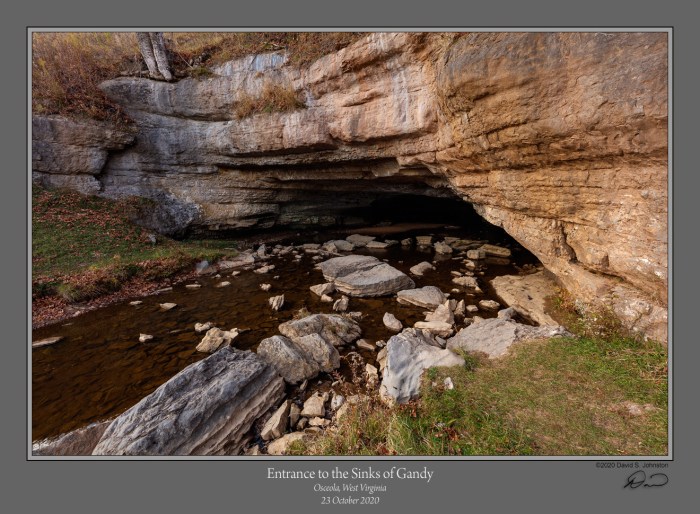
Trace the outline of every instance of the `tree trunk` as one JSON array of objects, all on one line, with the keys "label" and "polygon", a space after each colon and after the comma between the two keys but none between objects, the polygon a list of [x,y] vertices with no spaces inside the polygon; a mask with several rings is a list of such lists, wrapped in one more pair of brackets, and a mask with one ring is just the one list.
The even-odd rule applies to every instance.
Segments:
[{"label": "tree trunk", "polygon": [[160,73],[166,81],[170,81],[173,79],[170,69],[166,51],[164,38],[162,32],[153,32],[149,33],[155,59]]},{"label": "tree trunk", "polygon": [[148,68],[150,77],[153,78],[161,78],[155,58],[149,33],[145,32],[137,32],[137,38],[140,51]]}]

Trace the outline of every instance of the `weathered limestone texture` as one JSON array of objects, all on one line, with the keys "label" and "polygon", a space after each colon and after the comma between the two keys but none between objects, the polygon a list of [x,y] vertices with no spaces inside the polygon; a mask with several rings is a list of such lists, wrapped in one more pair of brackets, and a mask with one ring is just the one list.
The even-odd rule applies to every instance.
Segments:
[{"label": "weathered limestone texture", "polygon": [[[120,78],[102,83],[103,91],[130,115],[138,130],[133,146],[112,152],[96,177],[79,166],[60,169],[63,184],[89,190],[82,176],[96,182],[104,196],[140,195],[165,205],[161,230],[168,233],[190,228],[204,230],[352,222],[348,209],[365,206],[387,195],[402,193],[464,198],[486,219],[504,229],[539,258],[569,291],[586,301],[606,301],[632,327],[662,341],[666,339],[667,304],[668,52],[667,33],[642,33],[376,33],[302,68],[293,67],[281,53],[250,57],[216,68],[212,77],[168,83],[141,78]],[[267,81],[294,89],[305,98],[305,108],[283,113],[262,113],[238,120],[234,108],[247,96],[257,96]],[[53,171],[45,167],[56,148],[34,144],[34,178],[50,183]],[[76,147],[68,131],[62,144]]]}]

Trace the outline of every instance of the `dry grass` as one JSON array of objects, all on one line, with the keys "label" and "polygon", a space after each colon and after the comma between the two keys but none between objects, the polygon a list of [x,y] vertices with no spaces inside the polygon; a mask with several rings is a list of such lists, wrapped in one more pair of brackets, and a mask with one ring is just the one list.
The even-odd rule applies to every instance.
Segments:
[{"label": "dry grass", "polygon": [[[117,105],[110,102],[98,87],[100,82],[117,77],[124,71],[137,75],[143,65],[134,33],[97,33],[93,32],[71,33],[33,33],[32,46],[32,105],[34,114],[58,114],[74,117],[85,117],[127,123],[128,119]],[[176,78],[191,77],[203,78],[210,75],[209,67],[250,54],[280,50],[288,51],[290,63],[294,65],[307,64],[324,55],[335,51],[361,38],[365,33],[336,32],[294,33],[242,32],[169,32],[164,35]],[[303,105],[290,88],[269,86],[260,97],[250,99],[251,113],[297,108]],[[257,111],[255,105],[262,102]]]},{"label": "dry grass", "polygon": [[258,96],[247,95],[243,96],[236,105],[235,109],[235,113],[238,118],[244,118],[254,114],[278,112],[286,112],[305,107],[305,103],[291,85],[285,85],[267,82]]},{"label": "dry grass", "polygon": [[139,55],[136,39],[134,33],[33,33],[32,38],[32,102],[33,112],[37,114],[62,114],[66,115],[124,122],[126,118],[119,108],[110,102],[97,86],[100,82],[117,76],[126,61]]}]

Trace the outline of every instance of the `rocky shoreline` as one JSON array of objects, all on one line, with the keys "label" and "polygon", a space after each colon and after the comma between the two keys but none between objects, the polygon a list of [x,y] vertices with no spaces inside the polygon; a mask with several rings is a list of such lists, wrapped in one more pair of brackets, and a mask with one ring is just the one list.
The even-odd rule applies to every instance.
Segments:
[{"label": "rocky shoreline", "polygon": [[[561,326],[534,326],[516,321],[516,315],[528,320],[543,319],[542,301],[523,302],[505,309],[495,300],[482,300],[474,304],[452,298],[480,289],[480,277],[492,258],[498,266],[510,261],[510,249],[481,241],[423,236],[396,241],[355,234],[343,239],[297,245],[263,245],[241,252],[237,257],[215,263],[200,262],[195,272],[178,278],[180,282],[203,276],[217,277],[219,287],[226,287],[243,271],[259,274],[262,280],[276,271],[272,258],[311,259],[326,282],[309,287],[307,295],[330,298],[335,314],[304,313],[279,325],[278,334],[260,341],[255,352],[234,348],[239,328],[217,327],[203,319],[193,329],[203,337],[196,350],[211,354],[181,371],[114,420],[35,443],[35,455],[65,455],[69,452],[82,455],[284,455],[292,442],[311,438],[332,427],[356,405],[373,395],[389,405],[419,399],[421,373],[432,366],[464,366],[464,358],[455,351],[482,352],[492,359],[503,356],[511,345],[523,340],[568,335]],[[452,273],[454,287],[450,292],[431,285],[418,288],[412,278],[377,257],[352,253],[359,249],[382,249],[392,246],[409,248],[415,245],[430,255],[449,255],[464,267]],[[383,324],[395,334],[385,342],[362,339],[363,332],[357,321],[363,314],[349,310],[353,298],[387,297]],[[408,304],[425,309],[425,320],[407,326],[391,312],[391,296],[397,305]],[[540,295],[547,287],[541,271],[534,266],[519,270],[518,280],[511,280],[522,293],[535,278]],[[317,389],[313,383],[320,374],[337,377],[326,390]],[[283,309],[283,295],[271,296],[268,309]],[[343,360],[349,364],[352,374],[351,380],[337,373]],[[418,277],[435,263],[420,266],[410,272]],[[367,351],[375,357],[369,362],[357,349]],[[149,334],[141,334],[144,344],[148,344]],[[178,306],[166,303],[160,309]]]}]

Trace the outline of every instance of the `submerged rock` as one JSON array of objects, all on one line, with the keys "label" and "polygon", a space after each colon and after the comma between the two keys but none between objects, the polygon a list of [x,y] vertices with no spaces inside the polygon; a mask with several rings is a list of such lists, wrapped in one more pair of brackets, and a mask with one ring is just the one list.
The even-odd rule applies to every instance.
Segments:
[{"label": "submerged rock", "polygon": [[426,286],[422,288],[398,291],[397,296],[397,301],[402,304],[407,305],[415,305],[421,307],[434,309],[445,302],[447,298],[441,290],[434,286]]},{"label": "submerged rock", "polygon": [[331,282],[315,285],[310,287],[310,290],[315,294],[319,296],[327,295],[333,293],[335,290],[335,286]]},{"label": "submerged rock", "polygon": [[230,348],[224,348],[212,355],[187,367],[134,406],[116,418],[108,427],[92,453],[96,455],[142,455],[146,456],[187,455],[236,455],[243,449],[245,436],[255,420],[277,403],[284,396],[284,383],[274,370],[254,353],[236,351]]},{"label": "submerged rock", "polygon": [[391,338],[387,343],[382,382],[380,392],[383,398],[401,403],[405,403],[419,396],[420,378],[425,369],[438,366],[464,366],[465,360],[448,349],[440,349],[438,343],[431,335],[420,330],[409,328]]},{"label": "submerged rock", "polygon": [[171,310],[172,309],[177,306],[177,304],[167,302],[169,303],[164,303],[160,304],[160,308],[165,311]]},{"label": "submerged rock", "polygon": [[375,237],[371,236],[367,236],[358,234],[354,234],[347,237],[346,240],[351,243],[357,248],[366,246],[368,242],[375,240]]},{"label": "submerged rock", "polygon": [[472,352],[483,352],[490,358],[495,358],[504,355],[512,345],[520,341],[570,335],[562,326],[551,326],[535,327],[518,323],[510,318],[515,310],[507,309],[499,312],[499,318],[486,319],[476,322],[462,330],[456,335],[447,341],[447,347],[451,349],[460,349]]},{"label": "submerged rock", "polygon": [[453,250],[452,247],[447,244],[443,242],[438,242],[434,244],[435,251],[439,254],[443,254],[445,255],[452,254]]},{"label": "submerged rock", "polygon": [[196,333],[201,333],[206,332],[212,328],[214,326],[212,322],[207,322],[205,323],[195,323],[194,328]]},{"label": "submerged rock", "polygon": [[143,343],[146,342],[150,341],[154,339],[154,336],[149,334],[143,334],[143,333],[139,335],[139,342]]}]

